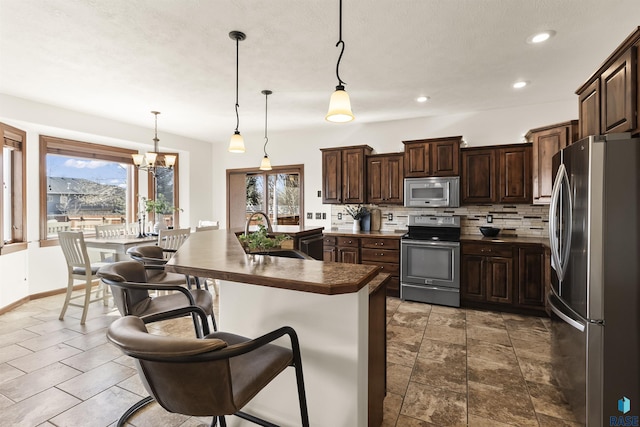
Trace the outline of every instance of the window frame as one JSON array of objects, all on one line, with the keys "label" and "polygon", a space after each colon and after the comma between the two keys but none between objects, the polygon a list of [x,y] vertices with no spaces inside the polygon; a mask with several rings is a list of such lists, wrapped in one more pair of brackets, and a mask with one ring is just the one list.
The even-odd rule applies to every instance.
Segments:
[{"label": "window frame", "polygon": [[[265,178],[265,187],[267,187],[267,176],[272,174],[291,173],[297,173],[299,176],[299,186],[300,198],[299,202],[300,214],[299,218],[300,222],[299,226],[301,229],[305,226],[304,203],[304,164],[292,164],[294,165],[273,166],[271,170],[261,170],[257,168],[226,169],[226,184],[227,192],[226,196],[227,206],[226,210],[227,228],[232,228],[231,218],[234,214],[233,212],[234,206],[231,199],[232,195],[237,195],[237,191],[234,187],[233,181],[233,176],[243,177],[243,183],[246,182],[247,175],[263,175]],[[245,195],[244,205],[246,208],[246,193]],[[244,223],[247,219],[243,219],[242,227],[244,227]]]},{"label": "window frame", "polygon": [[132,154],[136,154],[138,150],[110,146],[44,135],[40,135],[39,142],[39,177],[40,193],[39,197],[40,203],[39,215],[40,225],[40,246],[52,246],[58,244],[58,239],[47,237],[47,185],[46,158],[47,154],[52,154],[110,161],[132,165],[126,180],[131,183],[129,188],[127,204],[132,207],[127,215],[127,222],[134,222],[137,211],[137,196],[139,191],[138,170],[133,164]]},{"label": "window frame", "polygon": [[[10,207],[4,206],[4,184],[0,188],[0,255],[2,255],[27,249],[27,243],[26,192],[26,132],[22,130],[0,122],[0,128],[3,138],[2,151],[0,151],[0,176],[4,176],[4,147],[8,146],[13,149],[11,158],[12,166],[12,203]],[[4,227],[4,215],[5,209],[10,209],[13,221],[14,228],[10,237],[10,243],[5,244]]]}]

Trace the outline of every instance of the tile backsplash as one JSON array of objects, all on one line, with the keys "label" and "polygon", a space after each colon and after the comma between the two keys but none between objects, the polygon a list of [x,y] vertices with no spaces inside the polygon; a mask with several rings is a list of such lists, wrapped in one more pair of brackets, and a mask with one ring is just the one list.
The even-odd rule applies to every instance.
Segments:
[{"label": "tile backsplash", "polygon": [[[461,233],[469,235],[480,235],[479,227],[486,225],[501,228],[500,235],[505,236],[536,237],[548,237],[548,205],[532,205],[528,204],[508,205],[497,204],[495,205],[467,205],[457,208],[430,209],[422,208],[407,208],[399,206],[385,206],[365,205],[369,208],[379,208],[382,214],[381,230],[394,232],[407,231],[408,215],[413,214],[418,214],[440,216],[461,216]],[[336,229],[352,229],[353,219],[347,214],[343,205],[331,205],[331,228]],[[493,217],[493,221],[490,225],[486,219],[489,214]]]}]

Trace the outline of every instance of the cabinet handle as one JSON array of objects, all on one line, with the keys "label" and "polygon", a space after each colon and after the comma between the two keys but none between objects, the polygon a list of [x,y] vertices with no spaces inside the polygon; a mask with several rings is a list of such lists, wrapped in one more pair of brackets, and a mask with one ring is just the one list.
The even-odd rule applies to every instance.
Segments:
[{"label": "cabinet handle", "polygon": [[348,243],[351,244],[352,242],[353,241],[349,240]]}]

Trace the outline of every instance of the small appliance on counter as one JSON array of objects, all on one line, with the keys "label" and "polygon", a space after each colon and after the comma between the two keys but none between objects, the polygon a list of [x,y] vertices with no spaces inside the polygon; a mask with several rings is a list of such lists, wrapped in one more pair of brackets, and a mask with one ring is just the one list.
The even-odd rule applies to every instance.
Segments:
[{"label": "small appliance on counter", "polygon": [[408,232],[401,238],[400,265],[400,295],[401,299],[456,307],[460,307],[460,216],[441,216],[409,215]]}]

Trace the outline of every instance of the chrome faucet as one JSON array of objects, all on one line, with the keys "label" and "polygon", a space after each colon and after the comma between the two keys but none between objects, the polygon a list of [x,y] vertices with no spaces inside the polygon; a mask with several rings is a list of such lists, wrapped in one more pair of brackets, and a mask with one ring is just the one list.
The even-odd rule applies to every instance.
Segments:
[{"label": "chrome faucet", "polygon": [[251,214],[251,215],[247,220],[245,226],[245,230],[244,234],[245,238],[248,235],[249,227],[251,220],[257,215],[262,215],[265,220],[266,220],[267,226],[267,231],[268,233],[272,233],[273,231],[271,223],[267,214],[261,211],[259,211]]}]

